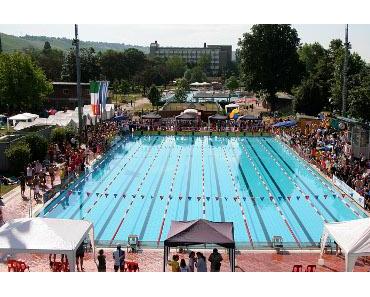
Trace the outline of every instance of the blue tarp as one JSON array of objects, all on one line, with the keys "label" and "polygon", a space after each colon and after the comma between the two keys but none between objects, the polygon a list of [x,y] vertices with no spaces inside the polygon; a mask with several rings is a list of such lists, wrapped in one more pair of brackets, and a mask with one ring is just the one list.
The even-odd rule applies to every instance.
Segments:
[{"label": "blue tarp", "polygon": [[295,125],[298,123],[294,120],[289,121],[279,122],[273,125],[273,127],[290,127]]}]

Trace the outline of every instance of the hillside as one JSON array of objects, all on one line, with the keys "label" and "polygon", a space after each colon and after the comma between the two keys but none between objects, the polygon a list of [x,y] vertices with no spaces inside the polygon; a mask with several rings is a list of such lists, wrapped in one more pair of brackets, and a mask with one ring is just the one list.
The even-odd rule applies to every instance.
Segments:
[{"label": "hillside", "polygon": [[[27,48],[31,48],[42,49],[46,40],[50,42],[52,48],[59,49],[65,51],[72,47],[72,40],[65,38],[60,38],[41,36],[33,36],[27,35],[19,37],[2,33],[1,34],[2,47],[4,52],[8,52],[26,49]],[[110,49],[118,51],[123,51],[129,48],[135,48],[144,52],[145,53],[149,53],[149,47],[138,46],[134,45],[129,45],[118,43],[99,42],[87,41],[80,41],[80,47],[82,48],[93,47],[97,51],[105,51]]]}]

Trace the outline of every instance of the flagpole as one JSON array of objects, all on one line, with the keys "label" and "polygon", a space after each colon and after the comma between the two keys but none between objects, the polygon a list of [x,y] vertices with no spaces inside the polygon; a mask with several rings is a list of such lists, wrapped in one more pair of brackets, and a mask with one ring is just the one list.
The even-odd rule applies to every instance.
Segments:
[{"label": "flagpole", "polygon": [[80,58],[80,52],[78,34],[78,26],[79,25],[75,24],[75,38],[73,42],[75,46],[76,63],[77,81],[77,91],[78,107],[79,127],[79,142],[81,145],[82,139],[83,126],[82,113],[82,107],[81,86],[81,79]]}]

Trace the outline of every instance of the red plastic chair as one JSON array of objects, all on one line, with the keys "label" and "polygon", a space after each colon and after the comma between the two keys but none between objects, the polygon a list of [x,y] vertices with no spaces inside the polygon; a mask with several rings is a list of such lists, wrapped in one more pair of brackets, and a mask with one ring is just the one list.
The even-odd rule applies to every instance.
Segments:
[{"label": "red plastic chair", "polygon": [[316,270],[316,265],[308,265],[306,268],[305,272],[315,272]]},{"label": "red plastic chair", "polygon": [[292,271],[293,272],[302,272],[302,265],[294,265]]},{"label": "red plastic chair", "polygon": [[26,268],[29,272],[29,266],[23,261],[17,261],[18,268],[18,272],[25,272]]},{"label": "red plastic chair", "polygon": [[16,260],[10,259],[7,260],[8,272],[14,271],[12,272],[18,272],[19,266]]},{"label": "red plastic chair", "polygon": [[55,272],[62,272],[63,264],[63,263],[58,261],[54,261],[52,264],[52,271]]},{"label": "red plastic chair", "polygon": [[126,266],[124,270],[126,272],[139,272],[139,267],[137,262],[132,261],[130,262],[125,262]]}]

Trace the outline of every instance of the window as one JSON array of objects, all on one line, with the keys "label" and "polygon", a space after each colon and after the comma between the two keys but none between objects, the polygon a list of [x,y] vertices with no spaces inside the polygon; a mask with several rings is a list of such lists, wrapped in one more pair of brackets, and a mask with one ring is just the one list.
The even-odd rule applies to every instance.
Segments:
[{"label": "window", "polygon": [[62,93],[63,91],[63,95],[69,95],[70,91],[69,93],[69,89],[63,89]]}]

